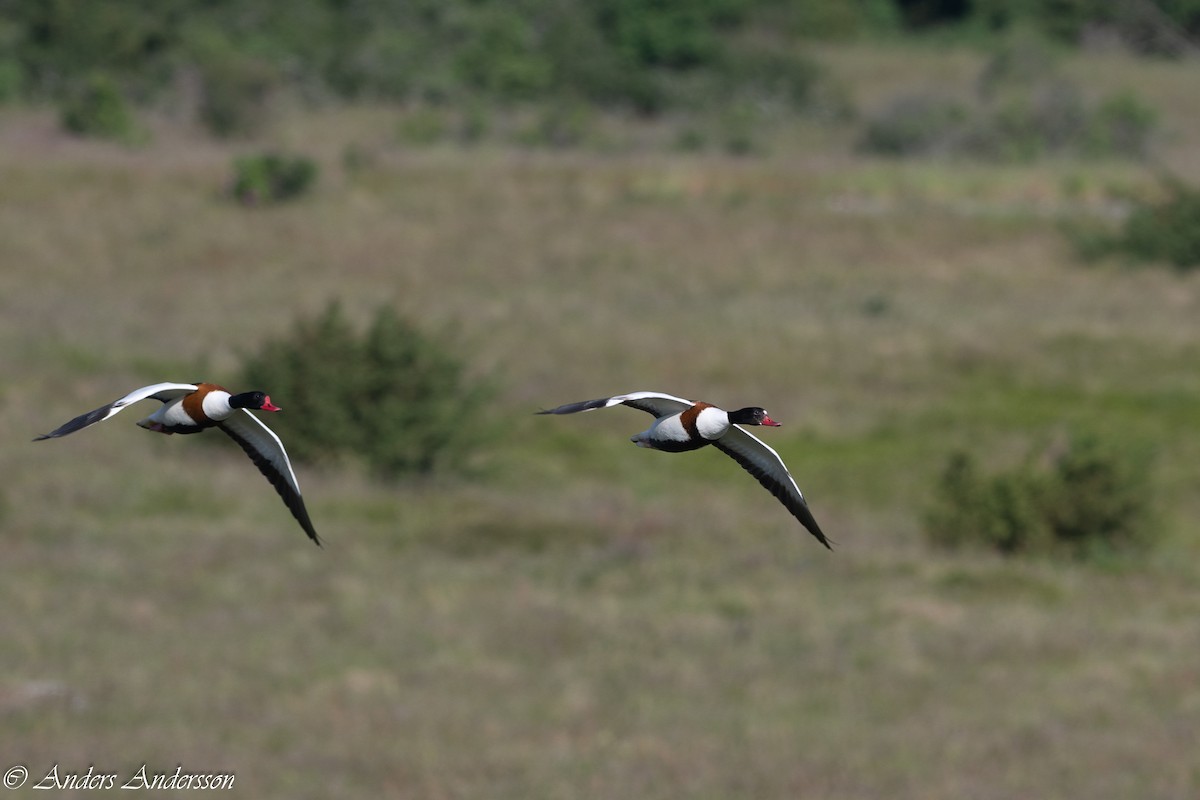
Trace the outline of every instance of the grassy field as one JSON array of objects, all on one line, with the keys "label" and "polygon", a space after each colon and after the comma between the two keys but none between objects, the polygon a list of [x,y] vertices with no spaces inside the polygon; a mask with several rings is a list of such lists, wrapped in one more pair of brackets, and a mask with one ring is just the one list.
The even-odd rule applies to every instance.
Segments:
[{"label": "grassy field", "polygon": [[[163,124],[151,144],[135,151],[62,137],[51,114],[11,110],[0,117],[0,471],[0,770],[26,765],[32,785],[57,764],[60,771],[235,773],[237,796],[264,798],[944,798],[1192,798],[1200,795],[1200,490],[1200,276],[1078,263],[1060,228],[1065,221],[1110,218],[1123,192],[1155,185],[1155,168],[1118,163],[1003,166],[867,160],[853,153],[849,128],[806,123],[776,133],[768,154],[740,158],[655,151],[549,153],[492,147],[407,149],[396,144],[396,112],[351,109],[288,118],[258,143],[217,144]],[[387,302],[437,336],[501,388],[491,413],[502,430],[468,475],[384,486],[350,470],[299,468],[310,510],[328,548],[312,548],[241,451],[136,430],[137,410],[63,441],[29,442],[70,417],[159,379],[231,381],[244,354],[336,298],[357,318]],[[1073,425],[1093,426],[1153,453],[1159,546],[1149,552],[1086,565],[930,550],[919,525],[946,453],[963,446],[1000,465]],[[626,439],[649,419],[625,409],[571,418],[533,417],[539,407],[647,388],[732,406],[763,404],[785,427],[764,433],[788,462],[837,550],[826,553],[738,467],[715,451],[675,457],[635,449]],[[1095,89],[1135,87],[1163,113],[1156,163],[1200,180],[1194,64],[1137,63],[1109,55],[1063,66]],[[868,108],[894,89],[972,74],[977,55],[862,47],[821,53],[854,98]],[[295,205],[247,211],[221,198],[233,154],[269,145],[297,148],[321,159],[319,190]],[[340,158],[352,145],[370,168],[347,174]]]}]

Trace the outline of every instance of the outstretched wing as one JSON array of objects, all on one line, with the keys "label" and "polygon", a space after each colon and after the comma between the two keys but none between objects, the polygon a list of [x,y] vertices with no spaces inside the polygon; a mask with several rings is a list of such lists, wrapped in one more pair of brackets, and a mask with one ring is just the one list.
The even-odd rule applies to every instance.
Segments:
[{"label": "outstretched wing", "polygon": [[593,410],[621,404],[649,413],[659,418],[680,412],[694,405],[691,401],[658,392],[644,391],[604,398],[568,404],[552,409],[536,412],[540,414],[568,414]]},{"label": "outstretched wing", "polygon": [[217,425],[241,447],[272,485],[306,533],[319,547],[322,543],[313,526],[302,498],[298,484],[282,442],[275,433],[247,409],[240,409]]},{"label": "outstretched wing", "polygon": [[198,386],[193,384],[171,383],[159,383],[137,389],[111,403],[81,415],[64,424],[50,433],[36,437],[34,441],[61,437],[75,432],[113,416],[128,406],[141,400],[150,398],[165,402],[181,397],[197,390]]},{"label": "outstretched wing", "polygon": [[762,441],[739,426],[733,425],[725,435],[713,442],[715,446],[738,462],[744,469],[752,475],[786,507],[818,541],[831,550],[831,544],[821,530],[811,512],[801,491],[777,452]]}]

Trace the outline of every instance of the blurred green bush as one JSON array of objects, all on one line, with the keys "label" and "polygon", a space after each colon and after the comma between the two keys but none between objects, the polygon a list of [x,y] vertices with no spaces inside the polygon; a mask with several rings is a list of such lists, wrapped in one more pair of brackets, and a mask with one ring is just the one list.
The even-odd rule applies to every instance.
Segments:
[{"label": "blurred green bush", "polygon": [[364,334],[358,334],[337,303],[330,303],[319,317],[297,320],[288,336],[270,341],[244,359],[240,384],[268,391],[285,412],[270,420],[296,460],[316,461],[346,458],[363,461],[374,474],[387,479],[460,467],[487,436],[490,426],[483,411],[492,391],[485,382],[469,380],[460,360],[386,306],[379,307]]},{"label": "blurred green bush", "polygon": [[1007,555],[1026,554],[1063,555],[1080,558],[1152,544],[1150,485],[1146,457],[1123,448],[1094,433],[1075,434],[1044,450],[1027,457],[1019,466],[987,476],[981,475],[975,457],[962,451],[949,455],[938,482],[935,501],[925,514],[925,529],[930,542],[943,547],[981,546]]},{"label": "blurred green bush", "polygon": [[278,203],[299,197],[310,190],[318,175],[318,165],[308,156],[291,156],[275,153],[265,153],[235,158],[233,167],[234,173],[229,193],[240,202],[250,206]]},{"label": "blurred green bush", "polygon": [[1168,263],[1181,270],[1200,267],[1200,189],[1188,186],[1179,181],[1171,181],[1167,184],[1168,196],[1158,202],[1139,202],[1126,220],[1122,231],[1112,242],[1113,249],[1141,261],[1160,261]]},{"label": "blurred green bush", "polygon": [[[1156,116],[1131,93],[1095,100],[1053,75],[1053,52],[1101,31],[1115,31],[1135,49],[1158,53],[1196,51],[1189,39],[1200,33],[1200,0],[1114,4],[1098,0],[979,0],[970,4],[874,0],[523,0],[518,4],[495,0],[263,0],[251,4],[217,0],[108,0],[94,3],[0,0],[0,102],[20,98],[61,102],[80,95],[93,73],[104,73],[131,107],[184,102],[215,136],[254,135],[282,102],[319,103],[333,99],[378,100],[446,108],[485,104],[491,112],[516,104],[559,108],[586,105],[589,109],[660,116],[681,111],[680,130],[706,128],[704,138],[735,152],[759,149],[768,136],[727,133],[730,107],[765,107],[751,127],[761,129],[773,113],[829,113],[844,118],[848,107],[807,52],[809,42],[922,33],[935,28],[944,40],[997,49],[974,103],[966,105],[963,119],[937,103],[923,105],[935,118],[917,119],[921,98],[896,100],[871,119],[861,142],[864,150],[894,155],[948,152],[991,159],[1027,159],[1049,154],[1140,156],[1156,125]],[[557,145],[579,137],[569,124],[542,138]],[[440,135],[455,138],[453,125]],[[503,125],[488,128],[503,136]]]},{"label": "blurred green bush", "polygon": [[1200,267],[1200,188],[1190,186],[1175,178],[1163,178],[1160,197],[1153,199],[1132,199],[1132,210],[1117,231],[1087,223],[1068,226],[1064,229],[1084,259],[1091,260],[1112,256],[1122,257],[1133,263],[1166,263],[1180,271],[1186,271]]},{"label": "blurred green bush", "polygon": [[[58,100],[77,92],[93,72],[103,72],[133,104],[193,96],[198,117],[216,136],[254,134],[280,93],[308,101],[331,97],[450,105],[483,99],[500,106],[516,102],[559,105],[577,103],[654,115],[681,103],[712,107],[714,99],[677,91],[676,75],[702,75],[708,92],[726,93],[729,85],[768,84],[771,92],[803,102],[813,78],[812,62],[799,53],[798,38],[820,34],[821,26],[783,25],[787,39],[779,39],[780,23],[800,19],[777,0],[528,0],[519,4],[488,0],[447,0],[438,3],[377,0],[348,4],[340,0],[263,0],[252,5],[231,2],[115,0],[84,4],[19,0],[8,0],[0,24],[0,93]],[[753,27],[770,30],[770,60],[758,59],[764,41],[739,33]],[[809,21],[837,17],[840,25],[856,25],[860,13],[800,15]],[[837,0],[821,0],[819,8],[837,8]],[[738,75],[746,64],[751,75]]]},{"label": "blurred green bush", "polygon": [[63,128],[77,135],[111,140],[131,144],[143,138],[134,118],[115,82],[107,76],[98,73],[90,76],[85,83],[65,99],[61,107],[60,115]]},{"label": "blurred green bush", "polygon": [[1119,38],[1136,51],[1172,55],[1195,51],[1200,29],[1200,0],[1113,3],[1107,0],[976,0],[970,3],[899,0],[531,0],[515,3],[492,0],[264,0],[251,4],[219,0],[52,2],[45,0],[4,0],[0,17],[0,61],[13,64],[20,74],[10,82],[33,95],[59,98],[93,71],[105,71],[137,102],[171,90],[180,70],[216,70],[222,66],[194,48],[195,42],[217,35],[227,41],[229,55],[271,69],[273,82],[322,87],[338,96],[421,99],[466,85],[505,95],[564,89],[597,102],[641,100],[661,71],[725,70],[772,43],[794,51],[796,42],[941,30],[943,37],[976,43],[1028,29],[1059,44],[1078,42],[1099,31]]}]

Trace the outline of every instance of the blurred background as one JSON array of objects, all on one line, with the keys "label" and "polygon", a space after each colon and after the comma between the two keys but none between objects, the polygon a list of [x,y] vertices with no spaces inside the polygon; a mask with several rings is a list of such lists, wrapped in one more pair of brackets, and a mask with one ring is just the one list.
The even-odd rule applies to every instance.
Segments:
[{"label": "blurred background", "polygon": [[[233,774],[239,796],[447,798],[1191,798],[1200,795],[1200,414],[1200,188],[1200,3],[1195,0],[808,0],[298,0],[253,2],[0,0],[0,607],[0,769],[25,766],[29,788],[49,772]],[[287,444],[324,550],[311,545],[255,468],[225,436],[161,437],[134,427],[153,402],[65,439],[31,444],[31,438],[147,383],[202,380],[268,392],[284,412],[265,416]],[[541,408],[643,389],[734,407],[761,404],[784,426],[761,434],[785,459],[836,549],[826,552],[738,465],[714,450],[675,456],[635,449],[627,440],[651,420],[627,408],[574,417],[534,417]]]}]

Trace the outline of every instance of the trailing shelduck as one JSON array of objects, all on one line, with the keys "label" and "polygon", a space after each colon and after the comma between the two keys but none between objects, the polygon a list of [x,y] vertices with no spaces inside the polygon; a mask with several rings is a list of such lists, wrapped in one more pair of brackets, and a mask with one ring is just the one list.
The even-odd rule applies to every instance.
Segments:
[{"label": "trailing shelduck", "polygon": [[287,454],[278,436],[249,410],[280,411],[263,391],[255,391],[233,394],[217,384],[200,382],[195,384],[160,383],[136,389],[118,400],[72,419],[50,433],[37,437],[34,441],[62,437],[114,416],[128,406],[144,399],[155,399],[164,404],[155,413],[137,423],[140,427],[165,434],[194,434],[213,427],[219,428],[239,445],[273,486],[308,536],[320,547],[321,542],[311,522]]},{"label": "trailing shelduck", "polygon": [[817,524],[800,489],[776,451],[741,427],[745,425],[780,427],[761,407],[748,407],[728,412],[707,403],[691,401],[656,392],[637,392],[628,394],[563,405],[537,414],[569,414],[622,405],[650,413],[656,417],[650,428],[631,437],[631,441],[640,447],[670,452],[686,452],[712,444],[734,459],[780,501],[819,542],[831,549],[830,543]]}]

